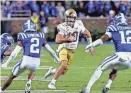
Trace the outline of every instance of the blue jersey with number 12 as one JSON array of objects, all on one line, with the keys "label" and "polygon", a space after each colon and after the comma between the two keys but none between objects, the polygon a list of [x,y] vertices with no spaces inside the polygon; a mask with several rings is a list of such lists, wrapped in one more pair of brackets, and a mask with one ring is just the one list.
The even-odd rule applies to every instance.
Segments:
[{"label": "blue jersey with number 12", "polygon": [[116,52],[131,52],[131,26],[119,26],[112,25],[108,26],[106,31],[111,33],[113,42],[114,42]]},{"label": "blue jersey with number 12", "polygon": [[41,53],[41,49],[43,45],[45,40],[44,39],[44,33],[38,32],[20,32],[22,33],[18,33],[17,39],[19,40],[17,41],[21,41],[23,46],[23,53],[24,55],[34,57],[39,58]]}]

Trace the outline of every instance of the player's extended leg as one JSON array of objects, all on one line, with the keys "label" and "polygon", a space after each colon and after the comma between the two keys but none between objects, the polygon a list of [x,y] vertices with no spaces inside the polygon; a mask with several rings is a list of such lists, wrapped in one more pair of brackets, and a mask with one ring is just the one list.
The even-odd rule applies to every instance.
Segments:
[{"label": "player's extended leg", "polygon": [[57,69],[52,67],[50,67],[48,71],[45,73],[44,77],[45,79],[49,77],[50,75],[55,74],[55,73]]},{"label": "player's extended leg", "polygon": [[16,76],[11,75],[5,82],[2,87],[1,90],[4,91],[12,82],[15,77],[16,79]]},{"label": "player's extended leg", "polygon": [[[50,75],[55,74],[55,73],[57,69],[57,68],[50,67],[48,71],[45,73],[44,77],[45,79],[50,76]],[[63,47],[63,45],[59,45],[56,51],[57,53],[58,55],[60,51],[61,51]]]},{"label": "player's extended leg", "polygon": [[[31,72],[28,74],[28,80],[25,86],[25,93],[30,93],[31,89],[31,83],[35,75],[35,73],[40,65],[40,58],[36,58],[28,56],[24,56],[23,59],[23,67],[24,67]],[[30,62],[31,62],[31,63],[30,64]]]},{"label": "player's extended leg", "polygon": [[52,89],[56,89],[55,85],[56,81],[59,77],[59,76],[63,75],[63,74],[65,70],[67,65],[67,61],[63,61],[65,60],[61,61],[61,64],[57,69],[54,75],[54,78],[53,78],[48,86],[48,88]]},{"label": "player's extended leg", "polygon": [[35,75],[35,72],[30,72],[28,75],[28,80],[25,87],[25,93],[30,93],[31,87],[31,82],[33,79]]},{"label": "player's extended leg", "polygon": [[67,49],[63,48],[60,52],[59,55],[61,62],[60,66],[58,67],[54,75],[54,77],[48,86],[48,88],[52,89],[56,89],[55,85],[56,81],[59,77],[60,76],[63,74],[67,67],[67,60],[68,62],[67,53],[68,52]]},{"label": "player's extended leg", "polygon": [[107,93],[110,88],[111,85],[114,79],[116,78],[117,74],[117,70],[113,69],[109,75],[109,78],[105,86],[102,91],[102,93]]},{"label": "player's extended leg", "polygon": [[14,67],[12,71],[12,75],[7,79],[3,85],[1,90],[3,91],[8,87],[10,87],[8,86],[12,83],[13,79],[17,77],[20,73],[24,71],[23,69],[20,69],[21,62],[18,62]]},{"label": "player's extended leg", "polygon": [[95,71],[92,76],[88,84],[85,89],[80,92],[81,93],[90,93],[90,91],[95,82],[99,79],[103,72],[104,71],[109,69],[112,68],[112,65],[117,62],[118,62],[119,59],[117,55],[115,54],[113,54],[113,55],[106,58],[102,63]]},{"label": "player's extended leg", "polygon": [[114,67],[114,68],[110,74],[109,77],[109,79],[106,84],[102,91],[102,93],[107,93],[107,92],[110,88],[111,85],[113,81],[116,77],[117,71],[120,70],[124,70],[130,68],[131,68],[131,61],[129,60],[125,60],[121,58],[120,58],[118,62]]}]

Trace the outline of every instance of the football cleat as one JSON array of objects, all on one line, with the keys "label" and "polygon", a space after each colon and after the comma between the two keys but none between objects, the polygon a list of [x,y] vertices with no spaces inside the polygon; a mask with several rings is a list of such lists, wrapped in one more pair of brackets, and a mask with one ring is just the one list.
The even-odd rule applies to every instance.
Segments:
[{"label": "football cleat", "polygon": [[90,93],[85,89],[84,89],[79,92],[80,93]]},{"label": "football cleat", "polygon": [[102,93],[108,93],[109,89],[110,88],[104,87],[102,91]]},{"label": "football cleat", "polygon": [[48,85],[49,90],[50,89],[56,89],[55,84],[51,83]]},{"label": "football cleat", "polygon": [[29,82],[27,82],[25,88],[25,93],[30,93],[31,87],[31,83]]},{"label": "football cleat", "polygon": [[51,75],[51,73],[52,75],[51,70],[55,68],[51,67],[50,67],[48,71],[44,76],[44,80],[45,79]]}]

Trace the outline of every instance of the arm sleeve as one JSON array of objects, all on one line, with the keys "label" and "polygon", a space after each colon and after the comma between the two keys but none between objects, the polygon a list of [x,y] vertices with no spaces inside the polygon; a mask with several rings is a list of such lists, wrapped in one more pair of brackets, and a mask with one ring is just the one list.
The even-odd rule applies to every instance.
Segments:
[{"label": "arm sleeve", "polygon": [[58,61],[56,62],[60,62],[60,60],[57,55],[51,47],[47,44],[44,46],[47,51]]},{"label": "arm sleeve", "polygon": [[92,43],[88,45],[87,45],[85,49],[87,50],[93,46],[94,47],[98,46],[104,43],[103,42],[101,39],[98,39]]},{"label": "arm sleeve", "polygon": [[109,38],[112,38],[112,32],[111,34],[112,30],[113,32],[114,26],[111,25],[107,27],[106,32],[105,34],[109,36]]},{"label": "arm sleeve", "polygon": [[8,59],[5,63],[8,65],[12,59],[14,59],[18,54],[22,48],[22,47],[17,45],[11,54]]}]

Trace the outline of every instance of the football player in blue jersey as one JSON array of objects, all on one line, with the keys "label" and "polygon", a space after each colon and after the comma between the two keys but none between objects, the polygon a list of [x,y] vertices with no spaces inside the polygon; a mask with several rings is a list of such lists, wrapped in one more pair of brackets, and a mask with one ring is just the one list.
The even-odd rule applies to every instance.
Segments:
[{"label": "football player in blue jersey", "polygon": [[117,51],[112,55],[106,58],[105,59],[95,71],[92,76],[88,84],[84,90],[80,91],[80,93],[90,93],[90,91],[95,82],[97,81],[105,70],[112,69],[112,71],[109,75],[109,79],[106,84],[102,91],[102,93],[107,93],[110,88],[111,85],[113,80],[115,79],[117,71],[119,70],[123,70],[126,69],[131,68],[131,27],[129,24],[128,26],[128,21],[126,15],[125,17],[123,13],[120,13],[115,16],[113,21],[113,25],[109,25],[106,30],[106,33],[99,39],[95,41],[91,44],[86,46],[86,50],[87,52],[92,45],[95,46],[93,47],[103,44],[104,41],[109,41],[107,40],[112,39],[115,47],[115,51]]},{"label": "football player in blue jersey", "polygon": [[6,56],[10,56],[10,55],[12,51],[11,46],[14,42],[14,40],[12,36],[8,33],[5,33],[0,36],[1,42],[0,40],[1,44],[1,48],[0,46],[1,50],[1,53],[0,51],[1,57],[0,63],[1,61],[1,64],[4,60]]},{"label": "football player in blue jersey", "polygon": [[12,59],[14,59],[21,50],[23,47],[23,56],[21,60],[15,65],[12,71],[12,75],[6,80],[1,89],[1,91],[4,91],[12,82],[14,78],[15,78],[24,71],[27,70],[31,71],[30,72],[28,75],[28,80],[25,87],[25,93],[30,93],[31,86],[31,82],[34,76],[36,71],[40,65],[40,61],[41,49],[43,45],[47,51],[57,60],[58,63],[59,61],[59,59],[56,54],[53,50],[48,44],[45,40],[45,38],[44,33],[40,32],[37,32],[36,27],[36,25],[30,20],[28,20],[24,23],[23,28],[23,32],[18,33],[17,39],[17,41],[18,39],[17,44],[14,50],[11,54],[9,58],[9,59],[1,66],[6,68],[8,64],[9,64]]}]

